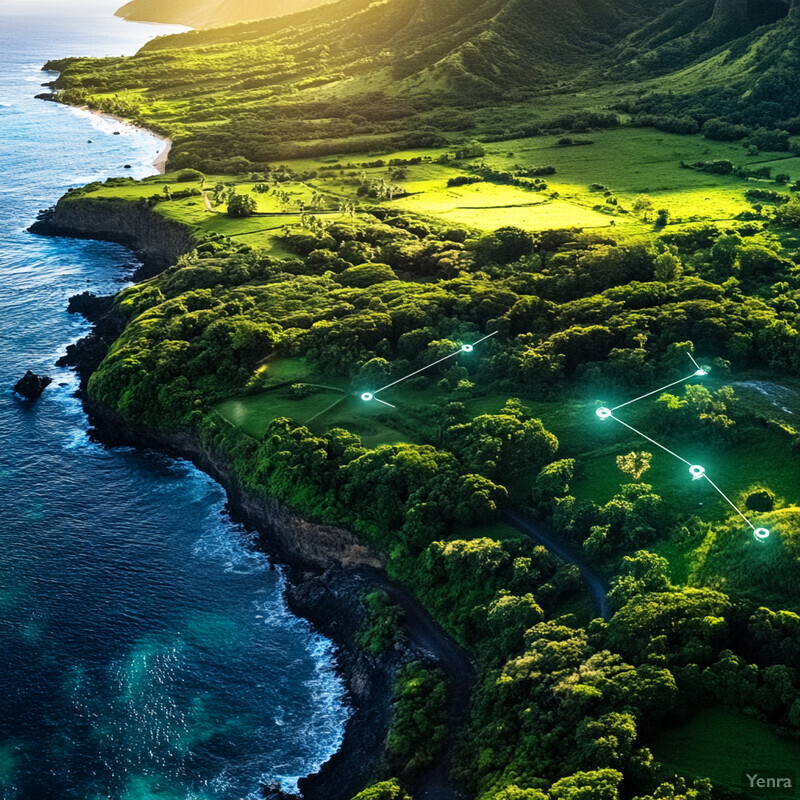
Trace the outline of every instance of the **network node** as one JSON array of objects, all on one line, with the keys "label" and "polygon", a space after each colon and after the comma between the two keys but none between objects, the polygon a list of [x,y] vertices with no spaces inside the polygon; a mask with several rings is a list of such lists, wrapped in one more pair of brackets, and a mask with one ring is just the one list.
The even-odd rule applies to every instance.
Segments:
[{"label": "network node", "polygon": [[700,368],[694,373],[694,375],[700,377],[708,375],[708,371],[706,369]]},{"label": "network node", "polygon": [[754,530],[754,536],[758,539],[762,540],[767,539],[770,535],[770,531],[765,528],[761,527]]},{"label": "network node", "polygon": [[474,346],[470,344],[463,344],[460,350],[466,353],[470,353],[474,351]]},{"label": "network node", "polygon": [[690,472],[693,476],[693,480],[697,480],[704,477],[706,472],[704,467],[697,465],[691,465],[690,468]]},{"label": "network node", "polygon": [[596,414],[601,420],[605,420],[611,417],[612,413],[611,409],[605,407],[601,407],[596,410]]},{"label": "network node", "polygon": [[370,392],[366,392],[361,395],[361,399],[364,401],[368,402],[373,400],[374,399],[374,395]]}]

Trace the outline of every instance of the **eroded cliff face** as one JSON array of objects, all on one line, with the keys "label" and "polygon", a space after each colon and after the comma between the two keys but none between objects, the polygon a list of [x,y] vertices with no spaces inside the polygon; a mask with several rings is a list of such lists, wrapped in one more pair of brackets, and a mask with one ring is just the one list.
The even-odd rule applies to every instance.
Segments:
[{"label": "eroded cliff face", "polygon": [[[307,519],[276,499],[250,495],[230,465],[228,457],[211,446],[202,443],[199,436],[189,432],[161,433],[130,427],[119,414],[89,397],[85,397],[85,406],[98,438],[108,445],[149,447],[192,462],[224,486],[228,494],[229,504],[236,518],[251,528],[261,532],[266,550],[274,555],[284,564],[301,569],[327,569],[331,567],[384,569],[384,557],[364,544],[354,532],[338,526],[323,524]],[[91,365],[79,363],[80,369]]]},{"label": "eroded cliff face", "polygon": [[30,230],[43,235],[98,239],[117,242],[133,249],[137,255],[152,271],[174,264],[179,257],[193,249],[194,243],[190,230],[179,223],[166,219],[145,202],[133,202],[111,198],[73,197],[68,196],[60,199],[55,207],[44,212]]}]

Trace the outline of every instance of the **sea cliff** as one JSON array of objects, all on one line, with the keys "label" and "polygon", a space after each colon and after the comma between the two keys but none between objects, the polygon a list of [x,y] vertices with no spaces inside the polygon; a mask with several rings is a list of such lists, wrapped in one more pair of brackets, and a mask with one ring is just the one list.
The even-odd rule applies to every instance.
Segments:
[{"label": "sea cliff", "polygon": [[[60,364],[74,367],[80,376],[80,393],[96,440],[108,446],[129,446],[154,449],[192,462],[224,486],[231,516],[258,533],[262,549],[286,569],[288,606],[337,645],[337,668],[345,681],[352,710],[341,749],[317,773],[300,780],[299,787],[305,800],[348,800],[378,775],[392,716],[395,671],[402,664],[415,659],[438,665],[446,674],[450,688],[449,707],[450,746],[445,758],[414,780],[415,796],[449,799],[460,796],[449,785],[449,761],[458,732],[464,720],[474,680],[474,669],[468,654],[445,634],[409,592],[387,580],[382,555],[365,546],[352,531],[307,519],[277,500],[251,496],[231,465],[225,453],[191,430],[169,433],[133,427],[114,410],[96,401],[86,391],[88,380],[127,323],[111,298],[96,298],[85,293],[70,300],[70,307],[94,323],[90,335],[70,346]],[[43,212],[30,231],[44,235],[104,239],[126,244],[144,261],[137,280],[155,275],[193,247],[187,228],[163,218],[144,204],[121,201],[97,201],[79,197],[63,199],[53,208]],[[379,657],[367,654],[356,644],[357,633],[364,616],[360,598],[365,590],[380,586],[404,612],[405,640]]]},{"label": "sea cliff", "polygon": [[38,219],[30,228],[31,232],[42,235],[97,239],[119,243],[131,248],[152,274],[174,263],[178,257],[190,251],[195,244],[188,227],[164,218],[145,202],[133,202],[111,198],[72,197],[68,195],[61,198],[55,206],[41,212]]}]

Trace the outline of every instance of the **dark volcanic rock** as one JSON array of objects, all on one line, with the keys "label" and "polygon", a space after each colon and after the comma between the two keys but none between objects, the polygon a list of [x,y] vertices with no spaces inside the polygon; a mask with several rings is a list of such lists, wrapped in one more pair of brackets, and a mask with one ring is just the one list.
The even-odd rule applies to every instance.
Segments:
[{"label": "dark volcanic rock", "polygon": [[69,298],[68,309],[69,313],[76,313],[80,314],[90,322],[96,322],[110,311],[113,305],[113,296],[98,296],[88,291],[85,291]]},{"label": "dark volcanic rock", "polygon": [[25,374],[14,386],[14,391],[24,397],[32,400],[38,398],[49,384],[53,381],[49,376],[39,376],[28,370]]}]

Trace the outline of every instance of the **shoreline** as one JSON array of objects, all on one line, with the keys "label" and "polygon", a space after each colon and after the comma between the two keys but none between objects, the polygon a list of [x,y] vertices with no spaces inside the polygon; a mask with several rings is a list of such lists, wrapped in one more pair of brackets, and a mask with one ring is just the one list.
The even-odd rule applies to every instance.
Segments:
[{"label": "shoreline", "polygon": [[[339,748],[314,772],[297,780],[302,800],[347,800],[382,777],[379,772],[392,719],[396,669],[403,664],[416,659],[441,668],[449,681],[448,724],[450,736],[442,758],[408,785],[413,797],[458,800],[462,797],[449,783],[450,765],[459,733],[466,719],[475,679],[474,664],[466,651],[445,633],[409,591],[387,579],[382,562],[349,531],[314,523],[278,501],[259,502],[247,497],[223,458],[204,451],[201,443],[186,436],[170,437],[132,429],[115,411],[95,405],[86,393],[86,385],[108,348],[121,332],[125,322],[114,317],[112,296],[73,307],[93,325],[88,335],[67,348],[67,354],[57,363],[73,367],[81,379],[77,395],[81,400],[93,438],[105,446],[133,446],[189,461],[216,481],[226,494],[228,514],[257,534],[260,548],[286,570],[285,598],[291,613],[303,618],[334,644],[333,668],[345,684],[350,711]],[[359,647],[355,638],[364,613],[360,594],[372,588],[382,588],[405,613],[404,637],[394,649],[378,656],[370,656]],[[42,214],[29,230],[38,234],[117,241],[132,249],[142,263],[133,280],[140,282],[158,274],[174,262],[175,252],[148,253],[142,227],[130,236],[117,228],[81,230],[80,225],[54,226],[55,207]],[[151,166],[164,174],[172,142],[122,117],[84,107],[67,106],[145,132],[165,143]],[[323,540],[322,557],[308,558],[307,538],[310,529]],[[325,538],[339,538],[345,533],[344,552],[332,553]],[[278,800],[298,797],[287,794],[264,795]],[[39,97],[58,103],[53,94]]]},{"label": "shoreline", "polygon": [[102,118],[115,121],[127,127],[140,132],[145,133],[162,143],[162,147],[157,153],[150,165],[156,169],[159,174],[165,174],[169,153],[172,147],[172,141],[168,138],[162,136],[149,129],[123,117],[106,112],[99,111],[91,108],[85,105],[79,106],[74,106],[62,103],[56,99],[55,93],[53,92],[51,101],[72,109],[85,112],[92,115]]},{"label": "shoreline", "polygon": [[[347,701],[351,709],[340,746],[317,771],[299,779],[298,786],[303,800],[349,800],[378,778],[392,719],[396,669],[402,664],[416,659],[441,668],[449,681],[448,724],[450,735],[443,757],[409,784],[413,797],[458,800],[462,796],[450,786],[449,777],[452,755],[467,714],[476,673],[469,654],[445,633],[409,591],[387,579],[381,557],[371,551],[349,530],[309,520],[277,500],[249,497],[222,452],[216,452],[191,431],[164,434],[130,427],[114,410],[94,402],[86,393],[88,379],[124,328],[125,321],[113,307],[113,296],[99,297],[83,294],[70,299],[70,310],[80,313],[93,325],[89,334],[67,348],[67,353],[57,364],[74,368],[80,379],[79,397],[86,412],[92,438],[107,447],[126,446],[148,449],[189,461],[216,481],[226,493],[229,516],[257,534],[259,548],[286,571],[286,602],[292,613],[305,619],[336,646],[332,665],[347,688]],[[357,645],[356,636],[363,616],[362,593],[373,588],[382,588],[404,612],[404,640],[381,656],[370,656]],[[82,231],[80,227],[56,228],[43,221],[33,224],[39,234],[101,239],[117,238],[101,230]],[[164,253],[162,258],[144,260],[134,279],[139,282],[162,272],[175,258]],[[135,236],[123,236],[125,246],[136,248]],[[287,800],[297,795],[274,795],[274,800]],[[137,235],[148,237],[147,227],[137,229]]]},{"label": "shoreline", "polygon": [[[309,520],[279,501],[250,498],[228,463],[225,454],[205,445],[192,432],[163,433],[133,428],[117,412],[93,401],[86,393],[86,384],[102,352],[118,335],[120,324],[108,298],[98,298],[95,314],[91,306],[77,310],[92,322],[92,332],[71,347],[61,364],[72,366],[80,378],[79,396],[87,415],[92,439],[107,447],[131,446],[186,460],[215,480],[225,492],[229,517],[257,534],[259,548],[285,571],[285,600],[292,613],[307,620],[314,629],[335,644],[333,667],[345,684],[351,713],[347,720],[341,745],[318,770],[297,780],[302,800],[349,800],[377,778],[392,718],[395,672],[402,664],[417,660],[442,668],[449,680],[449,726],[452,734],[444,757],[411,783],[412,797],[456,800],[461,797],[449,784],[449,766],[457,736],[465,719],[475,679],[474,665],[462,647],[449,638],[412,594],[386,577],[382,561],[361,544],[353,545],[350,531]],[[355,641],[363,616],[361,593],[376,588],[383,589],[404,612],[404,637],[398,645],[379,656],[370,656]],[[289,800],[297,795],[274,794],[274,800]],[[309,539],[320,542],[320,550],[307,548]]]}]

